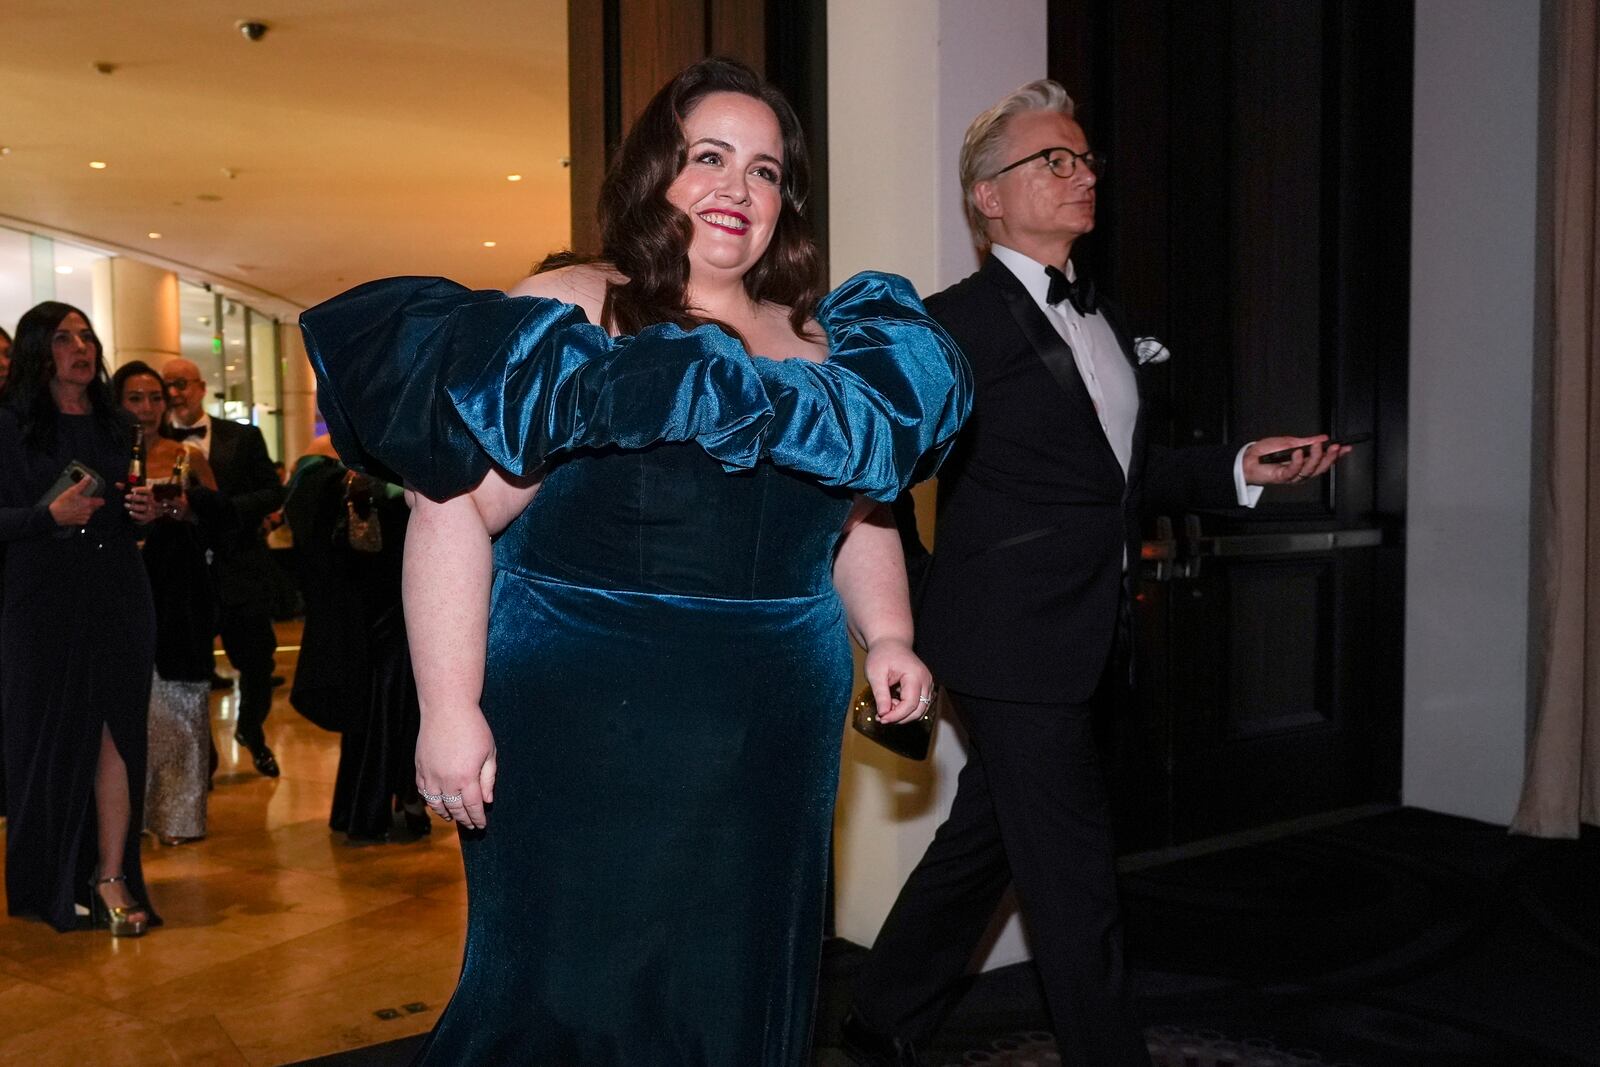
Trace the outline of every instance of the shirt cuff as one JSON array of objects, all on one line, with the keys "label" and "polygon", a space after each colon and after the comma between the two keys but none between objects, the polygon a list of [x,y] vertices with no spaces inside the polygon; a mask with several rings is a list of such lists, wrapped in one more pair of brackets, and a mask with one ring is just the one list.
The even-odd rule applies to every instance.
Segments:
[{"label": "shirt cuff", "polygon": [[1253,442],[1249,442],[1237,453],[1233,466],[1233,479],[1238,505],[1253,509],[1257,504],[1264,490],[1263,486],[1248,485],[1245,481],[1243,464],[1246,452]]}]

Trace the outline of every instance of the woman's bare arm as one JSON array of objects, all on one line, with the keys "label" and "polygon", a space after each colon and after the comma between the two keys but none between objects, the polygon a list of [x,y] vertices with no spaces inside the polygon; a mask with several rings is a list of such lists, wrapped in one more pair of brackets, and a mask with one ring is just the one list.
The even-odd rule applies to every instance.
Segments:
[{"label": "woman's bare arm", "polygon": [[[892,723],[917,717],[926,710],[933,697],[932,675],[912,651],[914,629],[909,600],[909,590],[900,540],[888,507],[861,497],[849,517],[833,569],[834,585],[844,605],[851,634],[867,652],[866,677],[874,695],[879,719]],[[898,685],[898,698],[891,695],[891,688]]]},{"label": "woman's bare arm", "polygon": [[491,537],[501,531],[533,499],[539,483],[514,484],[493,470],[472,493],[436,502],[410,490],[406,495],[413,512],[407,532],[402,587],[412,661],[417,684],[421,718],[416,755],[417,787],[429,797],[460,798],[429,801],[429,806],[465,826],[481,828],[487,824],[483,805],[492,801],[496,769],[494,741],[480,709],[484,677],[492,570]]}]

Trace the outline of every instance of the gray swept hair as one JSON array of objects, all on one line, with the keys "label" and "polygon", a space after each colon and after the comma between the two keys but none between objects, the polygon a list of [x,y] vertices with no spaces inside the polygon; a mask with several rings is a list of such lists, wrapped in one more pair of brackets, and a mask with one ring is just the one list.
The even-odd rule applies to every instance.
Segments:
[{"label": "gray swept hair", "polygon": [[978,209],[973,195],[976,182],[990,178],[1010,161],[999,158],[1006,130],[1012,118],[1019,114],[1032,111],[1055,111],[1070,118],[1074,116],[1075,104],[1062,85],[1046,77],[1027,83],[975,118],[967,129],[959,159],[959,173],[967,221],[980,247],[986,250],[990,243],[987,236],[987,219]]}]

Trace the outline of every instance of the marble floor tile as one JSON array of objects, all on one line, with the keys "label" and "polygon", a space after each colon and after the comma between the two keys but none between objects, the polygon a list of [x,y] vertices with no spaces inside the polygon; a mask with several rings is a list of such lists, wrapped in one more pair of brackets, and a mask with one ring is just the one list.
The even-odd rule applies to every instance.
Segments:
[{"label": "marble floor tile", "polygon": [[[354,846],[328,828],[327,818],[338,758],[338,736],[309,724],[287,705],[288,686],[277,689],[265,731],[283,770],[279,780],[262,778],[232,738],[236,691],[213,695],[213,728],[221,760],[209,801],[207,839],[165,848],[146,837],[143,857],[149,891],[166,924],[140,939],[114,940],[102,929],[59,934],[40,922],[0,918],[0,1063],[28,1063],[30,1067],[170,1064],[277,1065],[413,1034],[429,1028],[455,988],[465,937],[465,885],[457,835],[441,823],[417,842]],[[279,672],[292,675],[294,653],[279,651]],[[280,628],[280,646],[298,643],[297,628]]]}]

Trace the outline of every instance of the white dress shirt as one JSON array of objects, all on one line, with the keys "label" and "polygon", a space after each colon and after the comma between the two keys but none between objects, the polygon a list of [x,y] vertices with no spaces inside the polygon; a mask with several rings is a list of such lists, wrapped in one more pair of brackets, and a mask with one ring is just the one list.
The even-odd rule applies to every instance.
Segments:
[{"label": "white dress shirt", "polygon": [[[1108,441],[1126,477],[1130,468],[1133,435],[1138,415],[1139,399],[1134,369],[1113,330],[1102,314],[1080,315],[1068,300],[1052,306],[1046,302],[1049,286],[1046,265],[1012,249],[998,244],[991,246],[991,254],[1015,276],[1070,349]],[[1234,457],[1233,478],[1238,505],[1254,508],[1264,488],[1244,483],[1243,462],[1246,446]],[[1069,279],[1075,278],[1075,269],[1069,260],[1064,270]]]},{"label": "white dress shirt", "polygon": [[200,450],[209,460],[213,436],[212,421],[209,413],[202,411],[200,418],[193,423],[186,426],[175,420],[171,420],[173,426],[188,429],[204,427],[206,432],[200,436],[186,438],[184,443]]}]

